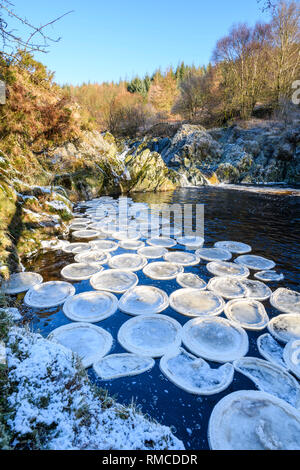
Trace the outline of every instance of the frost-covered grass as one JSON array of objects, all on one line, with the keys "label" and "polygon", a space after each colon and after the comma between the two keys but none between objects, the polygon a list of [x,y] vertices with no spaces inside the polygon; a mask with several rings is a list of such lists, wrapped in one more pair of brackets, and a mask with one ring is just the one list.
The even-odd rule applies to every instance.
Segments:
[{"label": "frost-covered grass", "polygon": [[10,413],[7,418],[1,443],[1,427],[0,431],[0,449],[9,446],[14,449],[50,449],[54,450],[97,449],[114,449],[118,450],[131,449],[184,449],[182,442],[173,436],[170,429],[147,419],[133,406],[125,407],[117,403],[102,390],[91,384],[78,358],[69,350],[25,329],[14,326],[7,331],[5,336],[7,345],[7,366],[5,374],[6,388],[9,393],[5,394],[5,407]]}]

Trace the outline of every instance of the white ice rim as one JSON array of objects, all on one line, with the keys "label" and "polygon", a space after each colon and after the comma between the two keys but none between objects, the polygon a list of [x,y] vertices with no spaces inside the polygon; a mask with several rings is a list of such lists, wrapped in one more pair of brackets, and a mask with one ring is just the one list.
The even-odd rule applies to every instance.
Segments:
[{"label": "white ice rim", "polygon": [[[195,355],[214,362],[223,363],[231,362],[244,356],[247,354],[249,347],[249,340],[246,331],[241,327],[221,317],[198,317],[189,321],[183,326],[182,339],[183,344]],[[241,339],[239,347],[227,353],[214,351],[213,353],[206,349],[197,342],[194,341],[189,331],[200,324],[205,323],[219,323],[236,331]]]},{"label": "white ice rim", "polygon": [[[154,280],[168,280],[175,279],[179,273],[183,272],[184,270],[183,266],[175,264],[176,263],[171,263],[164,261],[161,262],[154,262],[147,264],[148,265],[143,268],[143,273],[148,277]],[[173,268],[173,274],[164,276],[153,273],[153,268],[158,267],[158,266],[163,267],[168,267],[168,266]]]},{"label": "white ice rim", "polygon": [[89,240],[95,238],[99,235],[99,232],[96,230],[80,230],[78,231],[74,231],[72,234],[73,237],[79,239],[87,239]]},{"label": "white ice rim", "polygon": [[224,436],[226,433],[222,424],[222,419],[225,413],[232,409],[236,409],[235,404],[236,401],[245,400],[251,400],[260,401],[264,403],[269,402],[273,405],[282,409],[293,418],[297,420],[300,426],[300,412],[283,400],[278,398],[273,395],[261,391],[247,390],[240,390],[227,395],[218,402],[213,409],[208,424],[208,439],[210,450],[239,450],[232,447],[228,448],[227,443],[225,444]]},{"label": "white ice rim", "polygon": [[[142,256],[143,256],[148,259],[159,259],[163,257],[168,251],[166,248],[157,246],[145,246],[137,250],[137,253]],[[153,253],[156,250],[159,252],[155,255],[153,255]],[[149,253],[150,251],[150,255]],[[151,254],[152,252],[152,256]]]},{"label": "white ice rim", "polygon": [[125,240],[123,240],[119,241],[119,247],[126,250],[130,250],[135,251],[140,249],[144,247],[145,246],[145,242],[139,240],[135,240],[127,239]]},{"label": "white ice rim", "polygon": [[[34,308],[50,308],[55,307],[61,305],[70,297],[75,295],[75,287],[71,284],[67,282],[63,281],[49,281],[32,287],[27,293],[24,298],[24,303],[28,306]],[[49,286],[53,286],[64,285],[68,287],[69,293],[62,298],[56,300],[46,304],[45,302],[41,304],[41,300],[37,298],[34,302],[34,297],[39,295],[39,290],[43,289],[44,286]]]},{"label": "white ice rim", "polygon": [[[284,279],[284,275],[281,273],[277,273],[276,271],[272,270],[265,270],[257,272],[254,275],[255,278],[261,281],[268,282],[276,282],[280,281]],[[272,279],[268,278],[268,274],[271,273],[276,275],[275,278]]]},{"label": "white ice rim", "polygon": [[[64,252],[69,253],[74,253],[74,249],[79,248],[83,248],[83,251],[86,251],[90,250],[91,248],[89,244],[87,243],[81,242],[77,242],[79,243],[71,243],[65,247],[63,249]],[[86,250],[85,249],[86,247]]]},{"label": "white ice rim", "polygon": [[293,340],[300,339],[300,332],[299,335],[299,339],[297,336],[296,338],[290,333],[291,335],[288,340],[287,338],[286,340],[286,336],[282,334],[278,333],[274,327],[274,325],[282,320],[286,319],[287,320],[295,320],[299,327],[299,333],[300,331],[300,315],[298,314],[286,313],[277,316],[271,319],[268,324],[267,327],[272,336],[273,336],[281,342],[286,343],[287,343],[291,340]]},{"label": "white ice rim", "polygon": [[[273,261],[269,259],[260,256],[254,255],[249,255],[245,254],[247,255],[242,255],[237,257],[234,261],[236,263],[241,264],[249,268],[250,269],[258,271],[267,270],[271,270],[275,267],[276,263]],[[258,264],[254,264],[257,263],[261,263],[261,262],[265,263],[265,267]],[[250,263],[249,261],[250,258]]]},{"label": "white ice rim", "polygon": [[[257,347],[260,354],[263,358],[279,367],[282,367],[286,371],[288,367],[283,358],[283,348],[270,333],[266,333],[261,335],[257,338]],[[282,363],[275,359],[275,355],[273,356],[265,349],[262,346],[263,340],[267,337],[268,337],[275,342],[282,351]]]},{"label": "white ice rim", "polygon": [[59,336],[66,331],[83,328],[86,329],[92,329],[104,338],[104,345],[101,352],[97,352],[91,356],[87,358],[81,360],[84,368],[88,368],[92,366],[92,364],[101,358],[107,355],[111,349],[113,342],[113,338],[110,333],[102,328],[91,323],[85,322],[76,322],[58,327],[49,334],[48,339],[57,343],[62,344],[58,339]]},{"label": "white ice rim", "polygon": [[[241,281],[244,286],[245,286],[246,290],[246,296],[247,298],[256,300],[260,301],[264,301],[268,299],[269,299],[272,294],[272,292],[270,288],[265,284],[261,281],[257,280],[243,279]],[[252,285],[254,288],[254,286],[258,286],[264,291],[264,295],[259,295],[252,292],[251,287],[248,287]]]},{"label": "white ice rim", "polygon": [[162,237],[154,237],[146,240],[146,242],[148,245],[157,247],[159,246],[165,248],[170,248],[174,247],[177,243],[175,240],[167,237]]},{"label": "white ice rim", "polygon": [[[292,289],[283,288],[279,288],[273,292],[270,298],[270,302],[272,306],[276,308],[278,310],[284,313],[291,313],[289,314],[295,313],[295,308],[296,307],[290,308],[281,306],[278,300],[279,297],[280,299],[280,295],[285,294],[289,295],[290,294],[294,295],[294,294],[298,295],[300,300],[300,293],[296,291],[290,290]],[[299,304],[299,313],[297,312],[295,314],[300,314],[300,301]]]},{"label": "white ice rim", "polygon": [[[193,273],[186,273],[182,272],[184,273],[179,273],[176,278],[176,282],[183,288],[191,288],[199,290],[205,290],[207,287],[207,283],[197,275]],[[188,284],[189,283],[184,280],[187,276],[192,277],[198,281],[200,281],[201,287],[193,287]]]},{"label": "white ice rim", "polygon": [[[239,325],[241,327],[248,330],[260,330],[265,329],[269,321],[269,318],[265,309],[264,305],[258,301],[254,299],[248,299],[243,298],[241,299],[232,299],[225,305],[224,312],[227,318],[232,322]],[[254,323],[248,323],[237,320],[234,314],[233,315],[233,310],[234,306],[239,305],[248,305],[256,307],[261,318],[261,321]]]},{"label": "white ice rim", "polygon": [[[44,278],[40,274],[32,272],[28,272],[24,271],[26,272],[16,273],[12,274],[8,280],[2,281],[1,285],[1,289],[5,294],[12,295],[24,292],[26,292],[36,285],[42,284]],[[30,283],[22,283],[22,279],[18,286],[13,287],[9,287],[14,283],[14,280],[20,278],[25,278],[31,279]]]},{"label": "white ice rim", "polygon": [[[107,263],[111,256],[109,252],[105,252],[102,250],[90,250],[77,254],[76,254],[74,258],[75,262],[79,263],[83,263],[92,264],[94,263],[102,265]],[[90,257],[95,258],[90,260],[89,259]]]},{"label": "white ice rim", "polygon": [[[113,380],[119,378],[139,375],[148,371],[153,368],[155,364],[155,360],[151,357],[143,356],[131,353],[119,353],[117,354],[108,355],[104,357],[93,363],[93,368],[95,372],[100,378],[100,379],[104,381]],[[102,363],[110,360],[112,358],[119,358],[123,359],[128,358],[128,359],[133,358],[140,359],[141,363],[143,362],[148,364],[141,368],[126,372],[112,375],[104,375],[101,371],[101,365]]]},{"label": "white ice rim", "polygon": [[103,239],[104,240],[95,240],[90,242],[89,245],[90,245],[92,249],[100,250],[108,252],[116,251],[118,248],[119,247],[117,242]]},{"label": "white ice rim", "polygon": [[[118,335],[118,340],[122,347],[126,350],[132,353],[140,355],[147,356],[154,358],[163,356],[164,355],[173,349],[180,346],[181,344],[182,327],[179,322],[172,318],[168,316],[160,314],[156,314],[152,315],[142,315],[134,317],[128,320],[123,324],[119,330]],[[166,322],[174,328],[175,328],[176,332],[175,340],[168,346],[164,346],[159,348],[151,348],[137,346],[130,341],[130,331],[135,325],[150,320]]]},{"label": "white ice rim", "polygon": [[[126,253],[118,255],[117,255],[113,257],[108,260],[108,264],[111,269],[115,269],[127,271],[138,271],[144,268],[148,263],[147,259],[146,258],[141,256],[141,255],[130,253]],[[136,259],[137,261],[135,265],[129,267],[116,264],[119,260],[124,260],[127,258],[132,259],[132,260]]]},{"label": "white ice rim", "polygon": [[[97,291],[104,291],[111,292],[119,294],[122,294],[128,290],[134,287],[138,284],[139,280],[137,275],[134,272],[130,271],[121,270],[113,269],[108,269],[94,275],[90,278],[90,283],[93,288]],[[102,285],[97,287],[97,281],[100,279],[110,275],[117,276],[115,275],[122,274],[123,276],[127,276],[127,278],[131,278],[131,281],[127,286],[120,290],[118,289],[106,287]]]},{"label": "white ice rim", "polygon": [[[96,323],[101,321],[111,316],[117,311],[118,305],[118,300],[116,296],[111,293],[107,291],[86,291],[88,292],[83,292],[67,299],[63,306],[63,311],[66,316],[71,320],[77,322]],[[110,308],[105,311],[95,312],[95,315],[88,320],[84,318],[84,313],[82,314],[74,312],[74,307],[78,300],[88,300],[93,298],[97,298],[104,297],[111,302]]]},{"label": "white ice rim", "polygon": [[[96,274],[104,269],[100,264],[96,263],[73,263],[64,267],[61,271],[61,276],[65,279],[71,281],[81,281],[90,279],[94,274]],[[90,268],[90,272],[89,274],[81,275],[74,275],[73,276],[71,272],[68,271],[72,271],[72,268],[79,269]]]},{"label": "white ice rim", "polygon": [[283,356],[284,360],[286,363],[289,370],[300,380],[300,339],[298,340],[292,340],[288,342],[284,348],[283,352]]},{"label": "white ice rim", "polygon": [[[210,279],[207,286],[207,289],[222,297],[227,300],[245,298],[247,294],[247,290],[243,283],[242,284],[242,279],[225,276],[217,276],[215,277]],[[238,286],[242,287],[243,293],[238,293],[224,294],[224,291],[217,285],[223,281],[223,282],[227,281],[233,283],[231,282],[236,282]]]},{"label": "white ice rim", "polygon": [[[229,277],[241,279],[247,278],[250,274],[249,270],[246,266],[240,265],[236,263],[225,261],[212,261],[212,262],[207,263],[206,268],[209,272],[215,276],[222,277]],[[222,273],[217,269],[223,267],[221,266],[225,267],[232,268],[236,267],[241,270],[237,273],[233,274],[226,273]]]},{"label": "white ice rim", "polygon": [[[183,288],[173,291],[169,297],[170,305],[175,311],[185,316],[194,317],[200,317],[198,316],[207,317],[211,317],[220,315],[224,311],[225,303],[222,297],[217,295],[213,292],[205,290],[198,289],[192,288]],[[181,296],[188,296],[192,298],[199,296],[203,298],[210,297],[216,304],[215,308],[205,313],[199,309],[199,313],[194,313],[181,307],[176,303]]]},{"label": "white ice rim", "polygon": [[233,380],[234,373],[234,369],[231,363],[226,363],[219,368],[227,366],[229,370],[226,379],[217,386],[215,388],[193,387],[188,386],[185,382],[178,377],[169,370],[168,361],[173,358],[174,358],[183,353],[191,358],[195,360],[195,362],[202,363],[204,367],[208,365],[208,369],[211,369],[204,359],[198,357],[193,355],[181,348],[175,349],[162,357],[159,364],[161,372],[175,385],[185,391],[192,394],[199,395],[214,395],[224,390],[229,387]]},{"label": "white ice rim", "polygon": [[213,248],[209,248],[205,247],[207,248],[201,248],[196,250],[195,254],[205,261],[210,261],[208,262],[215,261],[228,261],[232,258],[232,254],[230,251],[223,249],[212,247]]},{"label": "white ice rim", "polygon": [[244,254],[248,253],[252,251],[252,247],[246,243],[234,241],[219,241],[214,244],[214,247],[228,250],[232,253],[237,254]]},{"label": "white ice rim", "polygon": [[[200,258],[194,254],[182,251],[171,251],[167,253],[163,256],[163,257],[165,261],[177,264],[184,266],[194,266],[200,263]],[[175,259],[178,258],[182,257],[185,256],[188,258],[186,261],[181,260],[179,261]]]},{"label": "white ice rim", "polygon": [[[257,369],[263,370],[263,369],[271,371],[274,373],[273,376],[277,374],[284,378],[284,383],[289,383],[291,387],[296,393],[297,390],[298,399],[295,398],[295,404],[290,404],[299,410],[300,400],[300,386],[297,381],[288,371],[277,365],[273,363],[266,360],[260,358],[247,356],[248,357],[243,357],[237,360],[233,361],[233,365],[235,370],[249,378],[256,386],[259,390],[264,391],[261,387],[258,380],[255,375],[243,370],[243,367],[255,367],[255,365]],[[269,391],[265,393],[274,394]],[[278,396],[275,393],[274,396]]]},{"label": "white ice rim", "polygon": [[131,295],[137,294],[143,291],[150,291],[155,293],[160,300],[160,304],[156,307],[154,307],[148,311],[147,307],[147,314],[157,314],[165,310],[169,305],[169,298],[167,294],[163,290],[158,288],[154,286],[142,285],[137,285],[129,290],[120,298],[118,306],[119,310],[127,314],[135,316],[144,315],[146,310],[141,307],[141,313],[125,305],[127,300]]},{"label": "white ice rim", "polygon": [[185,246],[191,247],[198,248],[202,247],[204,243],[204,239],[203,237],[183,236],[185,237],[180,237],[176,238],[178,244]]}]

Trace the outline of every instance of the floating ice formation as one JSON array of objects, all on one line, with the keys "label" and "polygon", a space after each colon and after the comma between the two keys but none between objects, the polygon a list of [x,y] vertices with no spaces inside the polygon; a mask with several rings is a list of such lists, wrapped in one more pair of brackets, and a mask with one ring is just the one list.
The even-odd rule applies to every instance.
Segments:
[{"label": "floating ice formation", "polygon": [[170,251],[163,256],[165,260],[165,261],[178,264],[184,266],[193,266],[200,263],[200,258],[193,253],[186,252],[182,251]]},{"label": "floating ice formation", "polygon": [[115,269],[127,270],[132,271],[136,271],[140,270],[146,266],[148,261],[147,260],[147,259],[137,254],[130,254],[124,253],[126,254],[117,255],[109,259],[108,264],[110,268]]},{"label": "floating ice formation", "polygon": [[208,438],[211,450],[300,450],[300,412],[284,401],[274,396],[264,392],[248,390],[242,390],[228,395],[218,402],[211,414],[208,429]]},{"label": "floating ice formation", "polygon": [[79,239],[91,239],[96,238],[99,234],[100,233],[96,230],[89,230],[88,229],[84,230],[74,231],[72,234],[73,237]]},{"label": "floating ice formation", "polygon": [[227,299],[244,298],[247,294],[247,287],[243,284],[242,280],[231,277],[223,277],[215,277],[210,280],[207,286],[207,288],[223,298]]},{"label": "floating ice formation", "polygon": [[77,243],[71,243],[63,248],[63,251],[67,253],[77,253],[77,254],[82,252],[91,250],[91,246],[87,243],[79,242]]},{"label": "floating ice formation", "polygon": [[186,288],[190,288],[203,290],[206,289],[207,284],[206,283],[206,282],[197,275],[192,273],[181,273],[176,277],[176,281],[181,287]]},{"label": "floating ice formation", "polygon": [[122,248],[126,250],[137,250],[144,247],[145,245],[146,244],[142,241],[136,240],[126,239],[119,242],[120,249],[121,248]]},{"label": "floating ice formation", "polygon": [[237,263],[222,261],[215,261],[209,262],[206,266],[207,270],[215,276],[225,277],[229,277],[244,278],[248,277],[250,273],[249,269],[245,266],[236,264]]},{"label": "floating ice formation", "polygon": [[231,241],[221,241],[216,243],[213,245],[217,248],[225,249],[233,253],[239,254],[243,254],[251,252],[252,249],[250,245],[241,242]]},{"label": "floating ice formation", "polygon": [[118,243],[114,242],[116,241],[106,240],[94,240],[89,243],[92,249],[101,250],[109,252],[116,251],[118,248]]},{"label": "floating ice formation", "polygon": [[73,323],[61,326],[52,331],[48,337],[49,340],[59,343],[69,349],[70,349],[80,357],[84,367],[87,368],[99,359],[107,354],[110,350],[112,346],[113,340],[112,336],[106,330],[90,323],[79,322],[77,323]]},{"label": "floating ice formation", "polygon": [[183,236],[185,237],[181,237],[177,238],[177,242],[181,245],[187,246],[188,247],[192,249],[193,248],[199,248],[203,246],[204,242],[204,238],[195,236]]},{"label": "floating ice formation", "polygon": [[223,249],[213,247],[215,248],[201,248],[197,250],[195,252],[197,256],[206,261],[227,261],[231,259],[232,255],[230,251]]},{"label": "floating ice formation", "polygon": [[296,340],[300,339],[300,314],[282,314],[277,316],[270,320],[267,326],[270,333],[276,338],[280,341],[286,343],[292,340]]},{"label": "floating ice formation", "polygon": [[75,294],[75,287],[71,284],[67,282],[61,281],[50,281],[41,284],[33,286],[25,295],[24,302],[27,306],[35,308],[49,308],[57,306],[63,304],[67,299]]},{"label": "floating ice formation", "polygon": [[90,284],[95,290],[99,290],[108,291],[121,294],[125,292],[138,284],[138,278],[136,274],[132,272],[122,270],[108,269],[92,276],[90,280]]},{"label": "floating ice formation", "polygon": [[268,333],[258,336],[257,342],[257,346],[260,353],[265,359],[273,363],[286,369],[287,365],[283,357],[283,352],[284,348]]},{"label": "floating ice formation", "polygon": [[189,393],[192,393],[198,395],[211,395],[219,393],[228,387],[232,382],[234,374],[234,369],[232,365],[228,363],[223,365],[216,369],[212,369],[207,362],[186,352],[182,347],[163,356],[160,361],[160,369],[167,378],[177,386]]},{"label": "floating ice formation", "polygon": [[12,274],[8,280],[4,280],[1,285],[1,290],[6,294],[12,295],[27,291],[33,287],[33,286],[41,284],[43,282],[43,278],[40,274],[32,272],[21,272]]},{"label": "floating ice formation", "polygon": [[154,246],[160,246],[166,248],[170,248],[176,245],[177,243],[175,240],[167,237],[155,237],[151,238],[146,240],[146,241],[149,245]]},{"label": "floating ice formation", "polygon": [[300,379],[300,340],[290,340],[286,345],[283,352],[283,356],[289,370],[299,379]]},{"label": "floating ice formation", "polygon": [[265,309],[264,305],[258,301],[250,299],[235,299],[228,302],[225,307],[224,311],[228,319],[233,322],[246,329],[253,330],[261,330],[265,328],[269,322],[269,318]]},{"label": "floating ice formation", "polygon": [[122,377],[139,375],[153,368],[155,364],[155,360],[150,357],[144,356],[128,353],[121,353],[119,354],[112,354],[100,359],[93,364],[94,371],[101,379],[106,381]]},{"label": "floating ice formation", "polygon": [[280,288],[275,290],[271,296],[270,301],[271,305],[280,311],[287,313],[300,314],[300,293],[286,288]]},{"label": "floating ice formation", "polygon": [[246,297],[262,301],[266,300],[270,297],[272,293],[271,289],[262,282],[257,280],[242,279],[242,283],[246,288],[247,292],[246,293]]},{"label": "floating ice formation", "polygon": [[132,315],[138,315],[159,313],[166,309],[169,305],[169,299],[167,294],[162,290],[158,288],[151,286],[136,286],[129,290],[123,295],[119,301],[118,308],[125,313]]},{"label": "floating ice formation", "polygon": [[66,279],[72,281],[76,281],[87,280],[91,278],[95,274],[105,269],[99,264],[95,263],[73,263],[64,267],[61,271],[61,276]]},{"label": "floating ice formation", "polygon": [[212,317],[206,318],[200,317],[189,321],[183,326],[182,340],[185,346],[194,354],[209,360],[222,363],[230,362],[240,358],[247,354],[249,346],[248,336],[244,329],[226,319],[219,317]]},{"label": "floating ice formation", "polygon": [[157,280],[166,280],[175,279],[179,273],[183,272],[184,268],[180,265],[163,261],[164,262],[153,262],[147,265],[143,270],[144,274],[152,279]]},{"label": "floating ice formation", "polygon": [[264,392],[269,393],[285,401],[296,408],[299,408],[300,404],[300,386],[295,378],[282,368],[268,361],[254,357],[244,357],[233,362],[234,367],[237,371],[246,376],[255,384],[258,389]]},{"label": "floating ice formation", "polygon": [[65,250],[63,249],[70,245],[70,242],[65,240],[53,239],[55,240],[43,240],[41,241],[41,245],[44,250]]},{"label": "floating ice formation", "polygon": [[106,264],[110,258],[111,256],[109,253],[102,250],[88,250],[88,251],[77,254],[74,259],[78,263],[87,263],[87,264],[91,263]]},{"label": "floating ice formation", "polygon": [[260,256],[254,255],[242,255],[237,257],[234,261],[235,262],[239,264],[241,264],[249,268],[250,269],[261,271],[262,270],[272,270],[275,266],[275,262],[266,258]]},{"label": "floating ice formation", "polygon": [[209,291],[190,288],[184,288],[174,291],[170,296],[170,306],[176,311],[184,315],[193,317],[206,315],[207,316],[213,316],[220,315],[224,309],[225,303],[223,299],[219,296]]},{"label": "floating ice formation", "polygon": [[[74,223],[72,224],[68,227],[71,232],[84,230],[87,229],[88,225],[87,223]],[[93,228],[92,226],[91,228]]]},{"label": "floating ice formation", "polygon": [[156,314],[152,315],[145,315],[137,316],[125,322],[121,327],[118,333],[118,340],[122,347],[128,351],[133,353],[151,357],[161,357],[175,347],[179,347],[181,343],[181,337],[182,327],[177,321],[170,317],[160,314]]},{"label": "floating ice formation", "polygon": [[70,319],[77,322],[82,322],[97,323],[109,317],[115,313],[118,307],[118,298],[109,292],[99,292],[92,291],[81,293],[67,299],[63,306],[63,313]]},{"label": "floating ice formation", "polygon": [[157,259],[161,258],[168,252],[166,248],[157,246],[145,246],[145,247],[138,249],[138,254],[148,259]]},{"label": "floating ice formation", "polygon": [[254,277],[262,281],[267,282],[275,282],[280,281],[284,279],[284,275],[281,273],[277,273],[276,271],[272,270],[263,270],[265,271],[260,271],[254,274]]}]

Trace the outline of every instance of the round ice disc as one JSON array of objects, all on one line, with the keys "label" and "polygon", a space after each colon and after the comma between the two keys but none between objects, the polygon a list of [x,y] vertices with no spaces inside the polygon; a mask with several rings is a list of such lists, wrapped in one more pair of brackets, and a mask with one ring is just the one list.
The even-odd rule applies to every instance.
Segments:
[{"label": "round ice disc", "polygon": [[91,248],[97,250],[102,250],[108,252],[116,251],[118,248],[118,243],[108,240],[95,240],[91,242],[90,243]]},{"label": "round ice disc", "polygon": [[258,389],[264,392],[269,393],[285,401],[296,408],[299,408],[300,402],[300,387],[296,379],[281,367],[262,359],[255,357],[243,357],[238,360],[233,362],[234,368],[240,373],[246,376],[251,380],[252,380]]},{"label": "round ice disc", "polygon": [[224,249],[218,248],[201,248],[195,251],[197,256],[206,261],[227,261],[231,259],[232,255],[230,251]]},{"label": "round ice disc", "polygon": [[112,269],[117,269],[133,271],[137,271],[145,267],[147,263],[147,259],[137,254],[130,254],[124,253],[126,254],[117,255],[111,258],[108,262],[109,267]]},{"label": "round ice disc", "polygon": [[16,294],[27,291],[33,287],[34,285],[38,285],[42,283],[43,279],[41,275],[37,273],[29,272],[21,272],[12,274],[8,280],[3,281],[1,285],[1,290],[4,292],[2,293],[11,295]]},{"label": "round ice disc", "polygon": [[179,347],[181,343],[181,335],[182,327],[177,321],[170,317],[160,314],[156,315],[143,315],[132,318],[124,323],[121,327],[118,333],[118,340],[122,347],[132,353],[154,357],[158,357],[162,356],[175,347]]},{"label": "round ice disc", "polygon": [[244,278],[248,277],[250,273],[249,269],[245,266],[230,262],[222,261],[215,261],[209,262],[206,266],[207,270],[215,276],[225,277]]},{"label": "round ice disc", "polygon": [[275,262],[273,261],[260,256],[252,255],[242,255],[237,257],[234,261],[235,262],[239,264],[241,264],[249,268],[250,269],[261,271],[262,270],[270,270],[275,267]]},{"label": "round ice disc", "polygon": [[177,312],[187,316],[211,316],[220,315],[224,309],[225,303],[223,299],[219,296],[214,294],[213,292],[190,288],[185,288],[174,291],[170,296],[170,306]]},{"label": "round ice disc", "polygon": [[246,296],[248,292],[242,281],[242,280],[230,277],[215,277],[209,280],[207,287],[210,291],[211,290],[218,295],[226,299],[242,298]]},{"label": "round ice disc", "polygon": [[74,223],[84,223],[88,224],[90,222],[88,218],[84,217],[80,217],[80,214],[77,218],[77,214],[76,216],[75,214]]},{"label": "round ice disc", "polygon": [[163,262],[153,262],[148,264],[143,270],[144,274],[152,279],[157,280],[166,280],[175,279],[179,273],[183,272],[183,266],[172,263],[167,262]]},{"label": "round ice disc", "polygon": [[300,339],[300,314],[282,314],[275,317],[270,320],[267,326],[270,333],[276,338],[280,341],[286,343],[292,340],[296,340]]},{"label": "round ice disc", "polygon": [[189,393],[192,393],[198,395],[210,395],[218,393],[227,388],[233,380],[234,370],[232,364],[225,364],[217,368],[212,369],[203,359],[194,356],[185,351],[183,348],[179,348],[162,357],[160,361],[160,368],[164,375],[177,386]]},{"label": "round ice disc", "polygon": [[262,301],[266,300],[270,297],[272,293],[271,289],[262,282],[257,280],[242,279],[242,283],[246,288],[247,292],[246,293],[246,297]]},{"label": "round ice disc", "polygon": [[267,270],[263,271],[260,271],[254,274],[254,277],[262,281],[267,282],[276,282],[280,281],[284,279],[284,275],[281,273],[277,273],[276,271],[272,270]]},{"label": "round ice disc", "polygon": [[109,292],[98,292],[92,291],[90,292],[84,292],[70,298],[64,303],[63,310],[66,316],[73,321],[82,322],[96,323],[109,317],[115,313],[118,307],[118,298]]},{"label": "round ice disc", "polygon": [[67,253],[78,253],[86,251],[88,251],[92,248],[91,247],[88,243],[83,243],[77,242],[79,243],[71,243],[67,246],[63,248],[63,251]]},{"label": "round ice disc", "polygon": [[191,253],[183,251],[175,251],[171,252],[166,253],[164,256],[165,261],[178,264],[184,266],[193,266],[197,264],[199,264],[200,260],[199,256],[198,258],[194,253]]},{"label": "round ice disc", "polygon": [[84,263],[89,264],[91,263],[106,264],[110,258],[111,257],[109,253],[102,250],[88,250],[90,251],[80,253],[76,255],[74,259],[78,263]]},{"label": "round ice disc", "polygon": [[124,312],[131,315],[138,315],[159,313],[164,310],[169,306],[169,299],[167,294],[162,290],[158,288],[151,286],[141,286],[141,285],[133,288],[126,292],[121,298],[119,302],[119,309]]},{"label": "round ice disc", "polygon": [[284,401],[274,396],[264,392],[249,390],[242,390],[230,394],[221,399],[214,408],[211,414],[208,427],[208,438],[211,450],[300,450],[300,415],[299,411]]},{"label": "round ice disc", "polygon": [[108,269],[92,276],[90,280],[90,284],[95,290],[106,291],[117,293],[124,293],[129,289],[137,285],[138,281],[138,277],[135,273],[128,271],[116,270],[112,269]]},{"label": "round ice disc", "polygon": [[142,356],[134,354],[128,353],[122,353],[116,354],[109,355],[99,360],[93,364],[94,371],[101,379],[105,381],[128,376],[133,376],[144,373],[154,367],[155,363],[154,359],[146,356]]},{"label": "round ice disc", "polygon": [[33,286],[27,293],[24,298],[24,302],[27,306],[35,308],[49,308],[57,306],[62,304],[71,296],[75,295],[75,287],[71,284],[67,282],[61,281],[50,281],[42,284]]},{"label": "round ice disc", "polygon": [[166,248],[170,248],[176,245],[177,244],[175,240],[167,237],[155,237],[153,238],[147,239],[147,243],[152,246],[160,246]]},{"label": "round ice disc", "polygon": [[130,239],[134,241],[136,241],[140,238],[140,234],[133,230],[131,231],[127,231],[123,230],[125,231],[116,231],[112,233],[112,238],[122,241]]},{"label": "round ice disc", "polygon": [[204,238],[200,237],[186,236],[182,237],[178,237],[177,239],[177,242],[181,245],[187,246],[191,248],[199,248],[203,246],[204,242]]},{"label": "round ice disc", "polygon": [[189,321],[183,326],[182,340],[185,346],[193,353],[208,360],[222,363],[229,362],[238,359],[247,354],[249,345],[248,336],[244,329],[226,319],[219,317],[200,317]]},{"label": "round ice disc", "polygon": [[87,223],[74,223],[69,226],[69,231],[73,231],[71,232],[83,230],[87,229],[88,225]]},{"label": "round ice disc", "polygon": [[81,239],[89,239],[89,240],[97,237],[99,233],[95,230],[89,230],[88,229],[84,230],[74,231],[72,235],[74,238]]},{"label": "round ice disc", "polygon": [[181,287],[186,288],[190,288],[203,290],[206,289],[207,284],[206,283],[206,282],[197,275],[192,273],[181,273],[176,277],[176,281]]},{"label": "round ice disc", "polygon": [[299,379],[300,379],[300,340],[290,340],[286,345],[283,351],[283,356],[286,364],[289,370]]},{"label": "round ice disc", "polygon": [[139,249],[138,252],[139,255],[143,256],[148,259],[157,259],[161,258],[168,252],[166,248],[157,246],[146,246],[144,247]]},{"label": "round ice disc", "polygon": [[283,347],[268,333],[262,335],[257,338],[257,344],[258,350],[262,357],[269,361],[286,369],[287,366],[283,358]]},{"label": "round ice disc", "polygon": [[286,288],[278,288],[271,296],[270,301],[271,305],[280,311],[287,313],[291,313],[300,314],[300,293]]},{"label": "round ice disc", "polygon": [[121,248],[127,250],[137,250],[144,247],[145,245],[144,241],[126,239],[119,242],[120,249]]},{"label": "round ice disc", "polygon": [[228,319],[233,322],[246,329],[253,330],[259,330],[263,329],[267,326],[269,319],[263,304],[255,300],[249,299],[235,299],[228,302],[225,307],[224,311]]},{"label": "round ice disc", "polygon": [[109,352],[112,346],[113,340],[112,336],[104,329],[89,323],[79,322],[65,325],[58,328],[51,332],[48,339],[56,342],[70,349],[80,357],[85,368],[91,367],[91,365]]},{"label": "round ice disc", "polygon": [[90,277],[98,272],[102,271],[104,268],[99,264],[93,263],[95,264],[79,263],[73,263],[64,267],[61,271],[61,276],[67,280],[76,281],[86,280],[90,279]]},{"label": "round ice disc", "polygon": [[243,254],[251,252],[252,248],[247,244],[241,242],[231,241],[219,241],[213,245],[217,248],[225,249],[233,253],[239,254]]}]

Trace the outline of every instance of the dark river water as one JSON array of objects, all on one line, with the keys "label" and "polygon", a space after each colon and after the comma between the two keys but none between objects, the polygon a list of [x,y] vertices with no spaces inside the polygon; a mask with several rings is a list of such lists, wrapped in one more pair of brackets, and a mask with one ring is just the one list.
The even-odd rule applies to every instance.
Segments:
[{"label": "dark river water", "polygon": [[[252,246],[252,253],[272,259],[276,262],[276,271],[284,273],[285,279],[278,283],[267,283],[273,291],[278,287],[288,287],[295,290],[299,290],[300,273],[299,269],[300,213],[300,198],[296,195],[279,195],[262,192],[250,192],[224,188],[205,187],[181,189],[176,191],[156,194],[148,193],[130,195],[135,202],[155,203],[204,204],[205,222],[205,246],[212,246],[218,240],[234,240],[244,242]],[[143,412],[160,423],[172,427],[174,434],[183,441],[187,449],[208,449],[207,432],[208,421],[213,408],[225,395],[238,390],[255,389],[254,384],[247,378],[236,371],[231,386],[222,392],[211,396],[195,396],[180,389],[173,384],[160,372],[158,359],[153,370],[137,376],[117,379],[110,381],[102,381],[97,378],[92,369],[88,370],[90,378],[102,388],[107,389],[121,404],[129,404],[133,399]],[[73,256],[60,252],[42,253],[26,264],[26,268],[39,273],[44,277],[44,281],[61,279],[60,272],[65,265],[73,262]],[[54,329],[70,322],[60,308],[38,311],[28,309],[28,315],[35,330],[46,336]],[[114,343],[111,353],[125,352],[117,341],[117,334],[121,325],[131,317],[118,311],[114,315],[98,324],[112,334]],[[139,284],[154,285],[161,288],[170,294],[179,287],[175,280],[167,281],[154,281],[145,276],[142,272],[138,270]],[[256,344],[257,337],[268,331],[248,332],[250,345],[248,355],[260,357]],[[197,266],[185,268],[185,272],[195,272],[207,282],[212,276],[204,263]],[[162,313],[171,316],[183,325],[191,318],[178,314],[170,307]],[[92,290],[89,281],[73,282],[76,288],[76,293]],[[278,314],[266,300],[265,306],[270,318]],[[112,254],[121,254],[125,250],[119,249]],[[213,368],[221,365],[210,362]],[[184,248],[177,245],[176,250]]]}]

